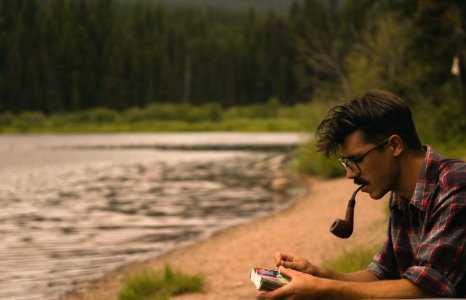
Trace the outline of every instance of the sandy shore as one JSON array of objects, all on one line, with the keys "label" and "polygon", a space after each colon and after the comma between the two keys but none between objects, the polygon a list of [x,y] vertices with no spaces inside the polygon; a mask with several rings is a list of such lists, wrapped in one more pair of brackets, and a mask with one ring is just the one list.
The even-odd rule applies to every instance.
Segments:
[{"label": "sandy shore", "polygon": [[201,274],[206,278],[207,285],[205,293],[180,296],[175,298],[179,300],[224,299],[254,299],[257,293],[249,278],[250,270],[255,266],[272,267],[273,263],[272,255],[276,251],[283,251],[298,254],[316,264],[320,264],[346,251],[359,247],[369,246],[382,242],[385,230],[385,218],[384,207],[388,205],[386,200],[373,201],[365,193],[360,193],[357,198],[354,234],[349,240],[342,240],[329,233],[329,227],[335,218],[343,218],[348,200],[356,187],[350,180],[343,179],[329,180],[309,179],[307,193],[284,211],[241,225],[222,231],[207,239],[198,243],[181,248],[163,256],[145,263],[129,266],[108,276],[95,284],[84,294],[66,296],[63,300],[108,300],[117,299],[117,295],[122,279],[141,268],[153,267],[161,270],[166,263],[189,274]]}]

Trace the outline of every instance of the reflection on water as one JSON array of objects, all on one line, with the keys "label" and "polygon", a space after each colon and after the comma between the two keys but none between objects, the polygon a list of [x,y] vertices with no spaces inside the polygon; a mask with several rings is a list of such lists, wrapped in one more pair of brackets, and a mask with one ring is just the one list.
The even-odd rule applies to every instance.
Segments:
[{"label": "reflection on water", "polygon": [[102,276],[105,272],[131,262],[152,257],[195,238],[203,237],[218,229],[270,212],[286,202],[275,202],[269,188],[273,173],[256,166],[269,157],[272,153],[223,151],[211,152],[206,151],[80,150],[41,147],[26,138],[24,142],[9,142],[15,146],[0,148],[1,155],[5,158],[1,164],[0,201],[2,208],[0,214],[0,299],[53,299],[71,289],[84,288],[89,280]]}]

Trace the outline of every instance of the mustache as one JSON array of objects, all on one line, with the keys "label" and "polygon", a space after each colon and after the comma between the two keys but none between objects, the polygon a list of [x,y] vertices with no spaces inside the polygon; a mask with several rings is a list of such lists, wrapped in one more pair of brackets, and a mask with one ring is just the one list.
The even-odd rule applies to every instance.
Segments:
[{"label": "mustache", "polygon": [[362,178],[358,178],[354,179],[354,184],[359,185],[367,185],[368,183],[367,181]]}]

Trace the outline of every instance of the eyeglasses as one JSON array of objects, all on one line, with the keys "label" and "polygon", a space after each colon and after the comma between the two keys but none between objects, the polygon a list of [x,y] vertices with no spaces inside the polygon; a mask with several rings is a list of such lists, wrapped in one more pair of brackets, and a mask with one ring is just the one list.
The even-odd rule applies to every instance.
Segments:
[{"label": "eyeglasses", "polygon": [[338,161],[345,169],[349,169],[355,173],[359,175],[361,172],[360,168],[358,165],[358,163],[362,162],[365,157],[374,150],[383,146],[388,143],[389,139],[387,137],[387,139],[383,141],[367,151],[360,155],[354,158],[339,158]]}]

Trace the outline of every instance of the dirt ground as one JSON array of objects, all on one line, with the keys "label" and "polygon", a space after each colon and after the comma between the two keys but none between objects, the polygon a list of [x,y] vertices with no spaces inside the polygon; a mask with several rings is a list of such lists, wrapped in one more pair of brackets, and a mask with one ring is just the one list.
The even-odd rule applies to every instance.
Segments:
[{"label": "dirt ground", "polygon": [[355,224],[353,236],[346,240],[339,239],[329,232],[329,228],[334,219],[344,217],[347,202],[356,187],[350,180],[342,179],[330,180],[308,179],[308,190],[306,194],[285,210],[257,220],[222,231],[201,242],[184,247],[145,263],[136,264],[110,274],[95,284],[84,294],[64,296],[63,300],[116,300],[121,281],[129,274],[142,268],[152,267],[161,270],[165,264],[169,264],[174,268],[189,274],[201,274],[206,280],[207,285],[204,293],[193,294],[175,297],[175,300],[254,299],[257,292],[249,278],[250,271],[254,266],[273,267],[273,252],[278,251],[294,253],[308,259],[315,264],[320,264],[354,248],[369,246],[382,242],[384,237],[386,216],[383,208],[387,206],[387,199],[377,201],[371,200],[367,194],[358,193],[355,211]]}]

